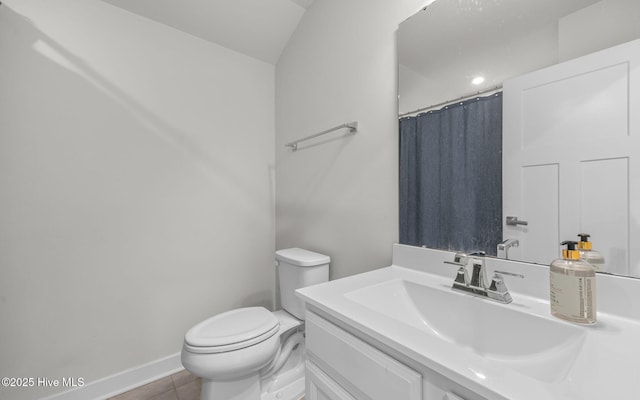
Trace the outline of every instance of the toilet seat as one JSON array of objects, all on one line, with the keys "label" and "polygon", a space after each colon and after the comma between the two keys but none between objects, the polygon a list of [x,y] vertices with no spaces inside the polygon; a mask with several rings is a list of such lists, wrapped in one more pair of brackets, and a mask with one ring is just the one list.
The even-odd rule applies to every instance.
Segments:
[{"label": "toilet seat", "polygon": [[185,335],[184,344],[188,351],[196,353],[220,353],[238,350],[263,342],[278,333],[280,325],[278,319],[264,307],[248,307],[233,310],[216,315],[201,322],[190,329]]}]

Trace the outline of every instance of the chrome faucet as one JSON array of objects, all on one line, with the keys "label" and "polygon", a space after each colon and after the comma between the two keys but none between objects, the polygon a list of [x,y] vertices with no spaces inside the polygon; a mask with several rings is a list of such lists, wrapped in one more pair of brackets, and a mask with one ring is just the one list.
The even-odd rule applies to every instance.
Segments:
[{"label": "chrome faucet", "polygon": [[[510,303],[512,298],[504,282],[504,275],[524,278],[524,275],[501,271],[495,271],[490,284],[487,284],[485,263],[484,260],[485,252],[473,252],[468,254],[462,253],[456,253],[453,262],[449,261],[444,262],[458,266],[458,270],[451,289],[465,292],[475,296],[487,298],[502,303]],[[472,267],[471,277],[469,277],[468,268],[470,264]]]},{"label": "chrome faucet", "polygon": [[505,259],[509,259],[508,254],[509,249],[513,247],[518,247],[520,242],[516,239],[505,239],[505,240],[498,244],[497,247],[497,257],[500,258]]}]

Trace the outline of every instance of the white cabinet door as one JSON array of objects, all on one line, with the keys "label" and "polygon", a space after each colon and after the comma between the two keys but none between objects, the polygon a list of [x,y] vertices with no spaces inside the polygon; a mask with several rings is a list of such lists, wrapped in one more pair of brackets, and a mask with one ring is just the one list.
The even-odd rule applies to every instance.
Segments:
[{"label": "white cabinet door", "polygon": [[337,326],[316,314],[307,310],[305,324],[306,336],[305,341],[308,359],[315,361],[323,368],[328,365],[331,371],[329,374],[358,399],[375,400],[422,400],[422,377],[419,373]]},{"label": "white cabinet door", "polygon": [[591,233],[594,247],[605,255],[607,272],[640,275],[640,258],[630,250],[630,244],[640,239],[640,115],[637,111],[640,106],[640,39],[515,78],[504,83],[503,162],[503,217],[512,216],[528,221],[528,226],[503,226],[503,238],[518,238],[521,247],[510,249],[510,258],[548,264],[559,255],[559,241],[577,239],[577,234],[583,232]]},{"label": "white cabinet door", "polygon": [[305,381],[306,385],[306,395],[305,399],[312,400],[356,400],[339,385],[312,362],[306,361]]}]

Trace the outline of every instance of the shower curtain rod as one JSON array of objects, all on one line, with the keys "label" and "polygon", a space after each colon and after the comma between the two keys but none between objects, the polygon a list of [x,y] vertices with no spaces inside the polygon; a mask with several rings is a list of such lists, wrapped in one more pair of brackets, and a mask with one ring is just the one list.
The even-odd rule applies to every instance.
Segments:
[{"label": "shower curtain rod", "polygon": [[460,97],[456,99],[450,100],[445,101],[440,103],[421,108],[408,112],[399,115],[399,119],[400,118],[414,114],[440,107],[449,105],[466,100],[470,99],[477,96],[492,92],[500,91],[502,88],[501,84],[492,88],[476,92],[475,93]]},{"label": "shower curtain rod", "polygon": [[357,120],[352,122],[346,123],[340,125],[323,131],[291,142],[285,144],[286,147],[290,147],[294,150],[297,150],[298,143],[304,141],[329,133],[336,130],[344,128],[348,128],[350,132],[357,132],[358,124]]}]

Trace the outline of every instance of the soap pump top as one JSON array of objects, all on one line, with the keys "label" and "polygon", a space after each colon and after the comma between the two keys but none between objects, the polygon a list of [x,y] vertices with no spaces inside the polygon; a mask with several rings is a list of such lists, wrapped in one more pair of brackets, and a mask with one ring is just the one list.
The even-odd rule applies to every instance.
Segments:
[{"label": "soap pump top", "polygon": [[592,248],[592,244],[589,240],[590,235],[586,233],[580,233],[576,236],[580,237],[580,241],[578,243],[578,248],[580,249],[587,250],[591,250]]},{"label": "soap pump top", "polygon": [[601,253],[596,250],[592,248],[592,242],[589,242],[590,235],[586,233],[581,233],[576,236],[580,237],[580,242],[578,243],[578,247],[580,255],[580,259],[587,262],[592,265],[596,272],[600,271],[604,271],[605,260]]},{"label": "soap pump top", "polygon": [[564,246],[566,245],[566,248],[562,250],[562,257],[566,260],[579,260],[580,258],[580,253],[577,249],[576,251],[576,246],[578,243],[574,241],[564,241],[560,244]]},{"label": "soap pump top", "polygon": [[596,281],[594,268],[588,263],[580,259],[580,252],[576,249],[577,241],[565,241],[561,244],[566,247],[562,252],[562,257],[555,260],[550,264],[550,302],[551,314],[561,319],[584,324],[591,324],[596,322]]}]

